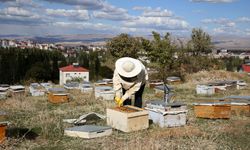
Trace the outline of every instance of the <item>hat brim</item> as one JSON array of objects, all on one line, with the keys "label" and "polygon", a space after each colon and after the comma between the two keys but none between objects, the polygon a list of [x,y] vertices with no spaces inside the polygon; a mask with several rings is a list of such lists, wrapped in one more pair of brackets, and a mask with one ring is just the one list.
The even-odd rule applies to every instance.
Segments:
[{"label": "hat brim", "polygon": [[[119,74],[124,77],[127,77],[128,78],[137,76],[141,71],[142,70],[142,66],[140,61],[129,57],[124,57],[119,59],[118,59],[115,64],[116,69],[118,73]],[[122,64],[127,61],[131,61],[135,66],[135,68],[130,72],[126,72],[124,69],[123,71]]]}]

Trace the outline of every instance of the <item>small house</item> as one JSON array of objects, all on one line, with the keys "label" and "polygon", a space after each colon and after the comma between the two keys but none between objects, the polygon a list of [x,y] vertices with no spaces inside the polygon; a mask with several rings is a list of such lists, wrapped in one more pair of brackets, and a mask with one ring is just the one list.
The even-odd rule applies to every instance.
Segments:
[{"label": "small house", "polygon": [[66,66],[58,69],[61,71],[59,71],[60,81],[60,85],[63,85],[67,83],[67,81],[71,81],[75,79],[78,79],[84,81],[89,81],[89,70],[85,68],[81,67],[80,67],[78,63],[73,63],[73,65]]},{"label": "small house", "polygon": [[244,64],[242,65],[243,71],[249,74],[250,72],[250,63],[246,63],[248,64]]},{"label": "small house", "polygon": [[108,86],[99,86],[95,87],[95,97],[96,99],[100,98],[104,100],[114,100],[114,91],[112,87]]},{"label": "small house", "polygon": [[9,85],[7,84],[1,84],[0,87],[0,99],[5,99],[7,97],[7,93],[9,88]]},{"label": "small house", "polygon": [[44,96],[45,95],[46,89],[38,83],[31,83],[29,89],[31,96]]},{"label": "small house", "polygon": [[84,83],[80,84],[80,89],[82,93],[85,93],[92,92],[94,88],[93,87],[90,82],[82,82]]},{"label": "small house", "polygon": [[42,86],[46,89],[47,93],[49,89],[52,88],[52,84],[48,82],[49,83],[41,83],[41,87]]},{"label": "small house", "polygon": [[80,88],[79,85],[81,85],[77,82],[69,82],[64,84],[64,88],[70,90],[75,89],[79,89]]},{"label": "small house", "polygon": [[15,86],[10,86],[10,92],[11,96],[24,96],[25,94],[25,87],[21,85],[13,85]]},{"label": "small house", "polygon": [[68,94],[64,88],[50,88],[49,91],[48,97],[48,101],[52,103],[59,103],[68,102],[69,99]]}]

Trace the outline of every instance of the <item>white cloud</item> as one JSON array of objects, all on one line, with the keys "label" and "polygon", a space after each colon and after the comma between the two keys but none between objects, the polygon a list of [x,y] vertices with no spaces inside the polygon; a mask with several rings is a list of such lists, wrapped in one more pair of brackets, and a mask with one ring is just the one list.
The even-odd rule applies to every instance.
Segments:
[{"label": "white cloud", "polygon": [[146,17],[140,16],[135,19],[135,20],[127,22],[124,22],[124,26],[129,27],[146,28],[151,28],[161,30],[186,30],[188,27],[189,26],[187,22],[183,20],[174,19],[170,18],[160,17]]},{"label": "white cloud", "polygon": [[235,27],[236,25],[236,23],[235,22],[230,20],[226,18],[221,18],[219,19],[203,19],[201,22],[205,24],[218,24],[222,26],[229,27]]},{"label": "white cloud", "polygon": [[46,9],[46,13],[50,16],[54,16],[65,17],[71,18],[73,20],[86,20],[90,19],[89,16],[88,11],[86,10],[74,10],[58,9]]},{"label": "white cloud", "polygon": [[116,21],[127,20],[133,19],[133,16],[129,15],[127,10],[123,8],[119,8],[114,6],[107,3],[105,3],[103,8],[101,10],[95,11],[93,13],[93,17],[100,19],[104,19]]},{"label": "white cloud", "polygon": [[154,9],[150,7],[137,7],[139,6],[135,7],[132,9],[137,10],[141,10],[143,11],[142,16],[147,17],[169,17],[173,16],[173,12],[169,10],[165,9],[160,9],[162,8],[158,7]]},{"label": "white cloud", "polygon": [[0,12],[0,21],[2,24],[7,23],[13,23],[30,24],[38,24],[46,21],[39,15],[35,13],[25,9],[18,7],[6,7],[8,8],[1,9]]},{"label": "white cloud", "polygon": [[60,3],[69,5],[78,6],[85,9],[92,10],[100,9],[104,7],[104,5],[105,1],[103,0],[43,0],[46,1],[53,3]]},{"label": "white cloud", "polygon": [[189,0],[192,2],[202,2],[215,3],[230,3],[236,1],[234,0]]},{"label": "white cloud", "polygon": [[239,17],[237,21],[240,22],[246,23],[250,22],[250,18],[248,17],[240,17],[240,19]]}]

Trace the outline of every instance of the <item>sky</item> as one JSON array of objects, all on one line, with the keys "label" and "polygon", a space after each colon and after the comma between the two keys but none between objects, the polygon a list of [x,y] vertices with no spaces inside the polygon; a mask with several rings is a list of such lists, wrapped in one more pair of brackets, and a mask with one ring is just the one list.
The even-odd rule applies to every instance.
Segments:
[{"label": "sky", "polygon": [[239,36],[250,37],[250,0],[0,0],[0,35],[7,35],[11,34],[18,35],[29,35],[33,36],[54,35],[79,34],[115,34],[126,33],[134,35],[150,35],[153,30],[162,34],[169,32],[178,36],[189,35],[193,28],[201,28],[206,32],[212,35],[218,35]]}]

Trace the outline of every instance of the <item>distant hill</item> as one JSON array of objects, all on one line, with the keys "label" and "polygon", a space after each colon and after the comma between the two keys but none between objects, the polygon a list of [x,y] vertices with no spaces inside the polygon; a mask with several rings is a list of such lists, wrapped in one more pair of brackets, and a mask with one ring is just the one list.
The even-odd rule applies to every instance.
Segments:
[{"label": "distant hill", "polygon": [[[39,36],[35,36],[15,35],[0,35],[0,39],[8,39],[27,40],[27,39],[40,43],[58,43],[70,45],[75,45],[84,44],[86,45],[95,43],[96,44],[103,44],[108,40],[112,38],[117,35],[105,34],[75,34],[73,35],[55,35]],[[250,50],[250,37],[246,37],[228,36],[212,36],[212,42],[216,48],[235,49],[235,48],[248,49]],[[182,37],[177,37],[186,43],[189,39],[189,37],[184,36]],[[146,35],[148,36],[143,36],[148,39],[152,39],[152,35]]]}]

